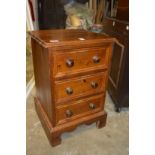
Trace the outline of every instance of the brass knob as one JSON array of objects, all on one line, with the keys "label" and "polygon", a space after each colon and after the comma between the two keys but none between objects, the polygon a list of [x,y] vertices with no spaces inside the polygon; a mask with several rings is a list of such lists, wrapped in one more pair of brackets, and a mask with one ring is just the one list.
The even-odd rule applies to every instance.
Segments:
[{"label": "brass knob", "polygon": [[74,113],[70,110],[66,110],[65,115],[66,113],[66,117],[71,117],[73,114]]},{"label": "brass knob", "polygon": [[100,62],[100,58],[98,56],[94,56],[93,59],[94,64],[95,63],[99,63]]},{"label": "brass knob", "polygon": [[70,95],[73,93],[73,89],[71,87],[67,87],[69,88],[66,88],[66,92],[69,96]]},{"label": "brass knob", "polygon": [[74,60],[72,59],[67,59],[66,62],[67,67],[72,67],[74,64]]},{"label": "brass knob", "polygon": [[92,82],[91,85],[91,87],[95,89],[96,88],[98,87],[98,83],[96,82]]},{"label": "brass knob", "polygon": [[95,109],[96,107],[96,105],[92,103],[90,103],[89,106],[90,109]]}]

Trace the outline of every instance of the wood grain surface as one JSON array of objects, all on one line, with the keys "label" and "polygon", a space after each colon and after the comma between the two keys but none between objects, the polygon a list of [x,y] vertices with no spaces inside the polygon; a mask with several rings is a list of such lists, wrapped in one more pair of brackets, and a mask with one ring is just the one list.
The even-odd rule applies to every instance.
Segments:
[{"label": "wood grain surface", "polygon": [[[98,128],[105,126],[107,114],[104,110],[105,94],[107,87],[108,75],[110,67],[110,62],[112,54],[112,50],[114,38],[109,37],[89,32],[82,30],[47,30],[43,31],[34,31],[29,33],[32,38],[32,45],[33,59],[35,79],[36,89],[36,95],[35,102],[36,110],[50,142],[52,146],[57,145],[61,143],[61,134],[67,131],[71,131],[81,124],[90,124],[95,122]],[[80,40],[79,38],[83,38],[85,40]]]}]

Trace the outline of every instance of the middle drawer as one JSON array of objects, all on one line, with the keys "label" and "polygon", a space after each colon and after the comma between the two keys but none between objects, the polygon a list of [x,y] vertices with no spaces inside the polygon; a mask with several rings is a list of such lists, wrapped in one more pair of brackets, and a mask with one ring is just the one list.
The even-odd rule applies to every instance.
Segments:
[{"label": "middle drawer", "polygon": [[107,71],[103,72],[101,72],[94,75],[83,76],[66,80],[56,81],[55,82],[55,99],[56,103],[63,102],[67,101],[65,100],[70,100],[85,96],[101,92],[105,90],[105,83],[106,73]]}]

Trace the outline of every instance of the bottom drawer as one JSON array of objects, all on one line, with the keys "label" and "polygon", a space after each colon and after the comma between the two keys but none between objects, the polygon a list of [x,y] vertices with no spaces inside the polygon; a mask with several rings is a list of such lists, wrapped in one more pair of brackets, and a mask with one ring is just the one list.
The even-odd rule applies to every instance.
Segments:
[{"label": "bottom drawer", "polygon": [[81,100],[80,100],[73,102],[68,102],[67,105],[56,107],[56,123],[59,124],[74,120],[74,119],[87,115],[100,111],[102,108],[103,110],[105,95],[101,94],[103,95],[99,95],[88,98]]}]

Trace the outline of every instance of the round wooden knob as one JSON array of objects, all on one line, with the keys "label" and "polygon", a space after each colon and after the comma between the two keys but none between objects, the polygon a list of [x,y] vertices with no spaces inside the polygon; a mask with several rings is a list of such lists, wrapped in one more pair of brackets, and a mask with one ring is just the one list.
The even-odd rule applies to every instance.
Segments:
[{"label": "round wooden knob", "polygon": [[66,62],[67,67],[72,67],[74,64],[74,60],[70,59],[67,59]]},{"label": "round wooden knob", "polygon": [[95,109],[96,108],[95,104],[91,103],[89,105],[90,110],[91,109]]},{"label": "round wooden knob", "polygon": [[73,89],[69,87],[67,89],[66,87],[66,92],[69,96],[70,95],[73,93]]},{"label": "round wooden knob", "polygon": [[96,88],[98,87],[98,83],[96,82],[92,82],[91,85],[91,87],[95,89]]},{"label": "round wooden knob", "polygon": [[66,113],[66,117],[71,117],[73,114],[74,113],[70,110],[66,110],[65,115]]},{"label": "round wooden knob", "polygon": [[100,58],[98,56],[94,56],[93,59],[94,64],[95,63],[99,63],[100,62]]}]

